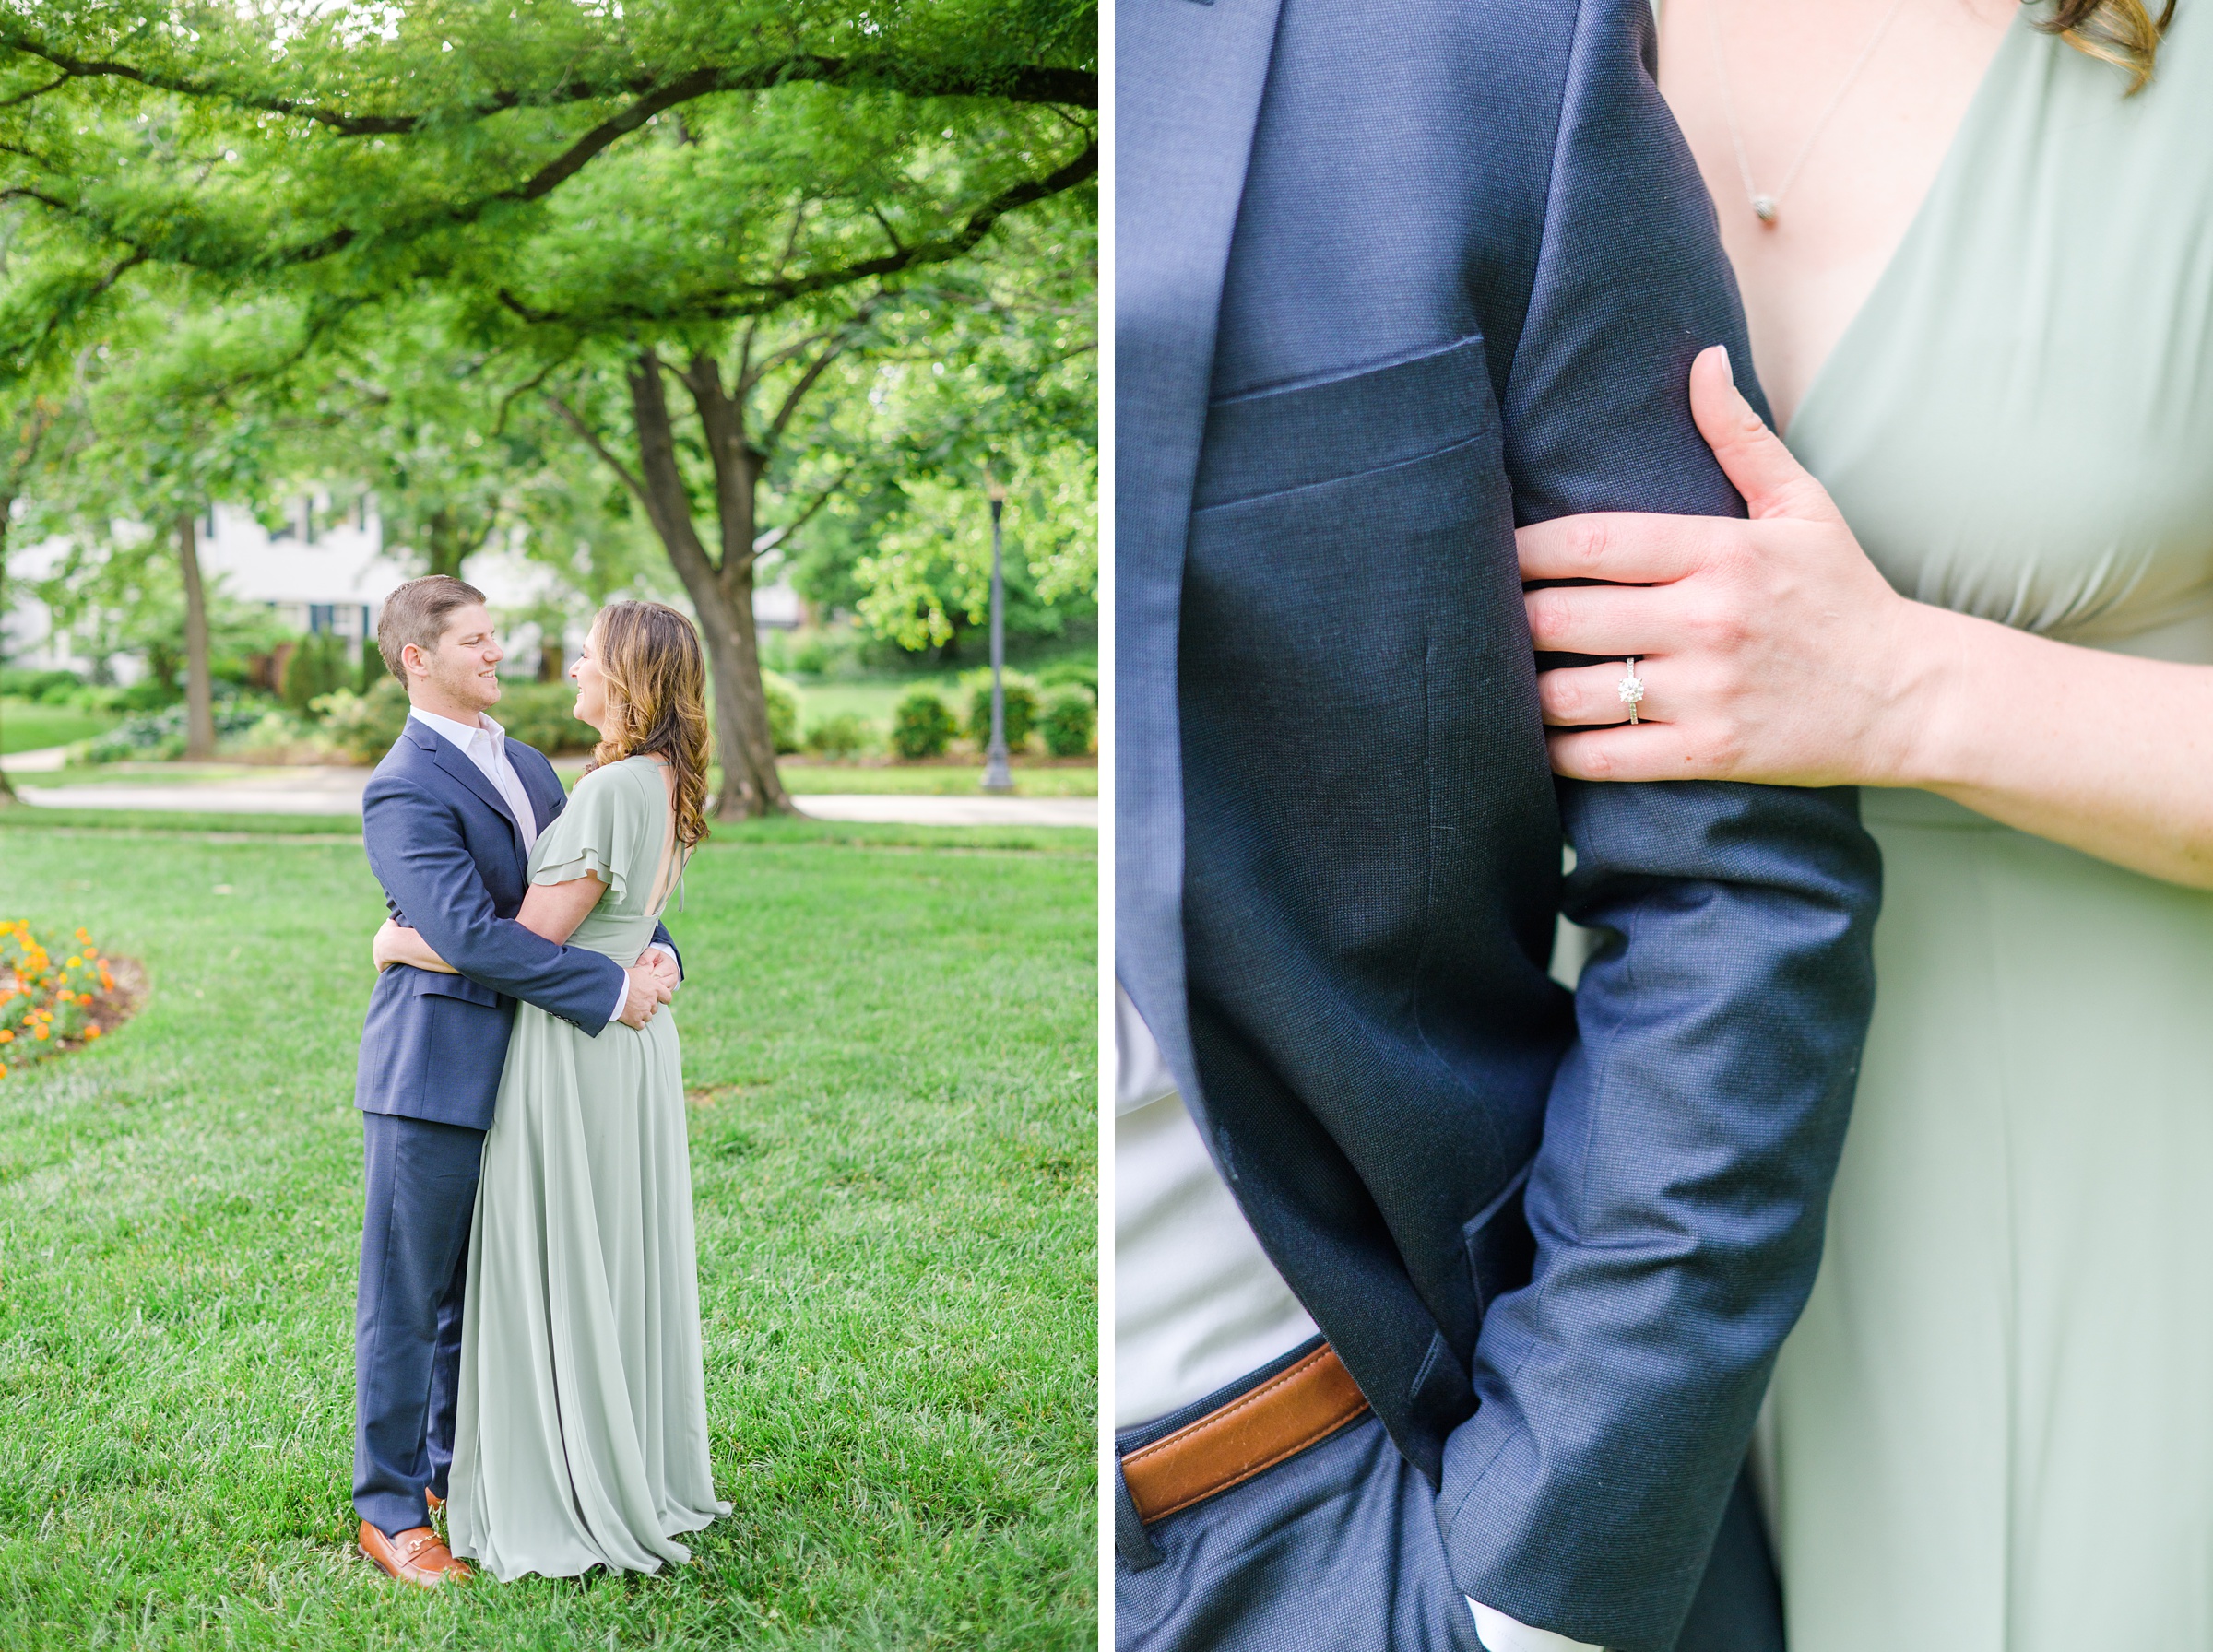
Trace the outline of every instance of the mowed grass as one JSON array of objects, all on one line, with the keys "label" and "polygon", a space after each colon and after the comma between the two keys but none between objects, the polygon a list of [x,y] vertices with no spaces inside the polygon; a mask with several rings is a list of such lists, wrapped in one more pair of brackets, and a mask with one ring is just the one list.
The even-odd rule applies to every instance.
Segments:
[{"label": "mowed grass", "polygon": [[72,707],[58,707],[12,700],[0,702],[0,755],[65,745],[93,738],[120,720],[112,714],[90,713]]},{"label": "mowed grass", "polygon": [[145,1011],[98,1049],[0,1080],[0,1645],[8,1647],[1087,1647],[1095,1644],[1094,856],[807,837],[775,825],[730,831],[694,860],[675,932],[691,976],[676,1006],[685,1050],[716,1482],[735,1512],[696,1540],[697,1564],[662,1575],[527,1581],[422,1594],[386,1583],[350,1546],[351,1334],[361,1206],[360,1126],[350,1090],[379,899],[357,842],[315,835],[44,829],[15,809],[0,840],[0,911],[60,936],[84,923],[107,949],[144,959],[154,986]]},{"label": "mowed grass", "polygon": [[[811,794],[872,794],[981,796],[982,764],[949,763],[826,764],[788,757],[778,763],[779,773],[789,795],[801,798]],[[1017,760],[1010,766],[1016,796],[1040,797],[1098,796],[1098,769],[1095,763],[1054,763]]]}]

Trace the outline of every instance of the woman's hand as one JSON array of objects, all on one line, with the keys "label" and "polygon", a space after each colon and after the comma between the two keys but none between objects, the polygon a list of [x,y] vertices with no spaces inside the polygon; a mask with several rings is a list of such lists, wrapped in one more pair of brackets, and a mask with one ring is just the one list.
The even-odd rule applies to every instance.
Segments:
[{"label": "woman's hand", "polygon": [[[1923,619],[1937,612],[1898,596],[1866,557],[1833,503],[1734,388],[1724,348],[1710,348],[1693,362],[1689,384],[1693,419],[1749,507],[1750,520],[1659,514],[1601,513],[1562,518],[1519,530],[1520,566],[1524,582],[1584,579],[1610,584],[1532,589],[1524,596],[1537,650],[1610,656],[1611,664],[1549,670],[1538,679],[1555,771],[1574,778],[1612,781],[1704,778],[1799,785],[1912,784],[1916,689],[1927,662],[1943,649]],[[1646,689],[1635,727],[1618,693],[1630,656]]]},{"label": "woman's hand", "polygon": [[399,925],[388,917],[376,933],[373,942],[373,959],[379,973],[395,964],[405,964],[438,973],[458,974],[422,939],[416,930]]}]

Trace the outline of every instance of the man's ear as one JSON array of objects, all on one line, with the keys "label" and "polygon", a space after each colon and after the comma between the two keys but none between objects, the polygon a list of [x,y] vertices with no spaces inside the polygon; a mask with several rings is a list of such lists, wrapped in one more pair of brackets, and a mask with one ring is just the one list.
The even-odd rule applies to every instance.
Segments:
[{"label": "man's ear", "polygon": [[403,645],[400,657],[403,672],[408,677],[430,675],[420,646],[410,643]]}]

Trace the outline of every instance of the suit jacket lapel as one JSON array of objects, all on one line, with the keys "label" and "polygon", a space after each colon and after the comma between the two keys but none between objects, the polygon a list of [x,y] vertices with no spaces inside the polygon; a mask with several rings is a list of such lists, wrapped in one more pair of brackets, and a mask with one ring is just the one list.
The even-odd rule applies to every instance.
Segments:
[{"label": "suit jacket lapel", "polygon": [[1223,281],[1272,47],[1280,0],[1124,0],[1116,7],[1116,510],[1118,973],[1195,1108],[1199,1099],[1188,1033],[1180,911],[1183,824],[1176,690],[1178,613],[1186,538],[1207,410]]},{"label": "suit jacket lapel", "polygon": [[515,845],[519,856],[523,839],[521,829],[507,800],[469,758],[443,738],[434,736],[433,761],[445,772],[460,781],[498,812],[515,832]]},{"label": "suit jacket lapel", "polygon": [[533,806],[535,829],[541,835],[565,806],[566,792],[550,762],[533,748],[521,745],[510,737],[508,751],[510,761]]}]

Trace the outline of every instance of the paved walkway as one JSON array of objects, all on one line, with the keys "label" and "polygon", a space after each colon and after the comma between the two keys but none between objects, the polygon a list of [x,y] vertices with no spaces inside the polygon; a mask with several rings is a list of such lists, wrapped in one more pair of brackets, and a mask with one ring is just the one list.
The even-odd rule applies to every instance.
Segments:
[{"label": "paved walkway", "polygon": [[[41,785],[27,777],[60,769],[61,749],[10,755],[4,763],[24,802],[60,808],[236,814],[358,815],[370,771],[364,768],[297,766],[263,768],[242,774],[234,765],[205,765],[211,778],[151,784]],[[825,820],[912,824],[1097,827],[1099,801],[1095,797],[1041,797],[885,794],[796,794],[795,802],[804,815]]]}]

